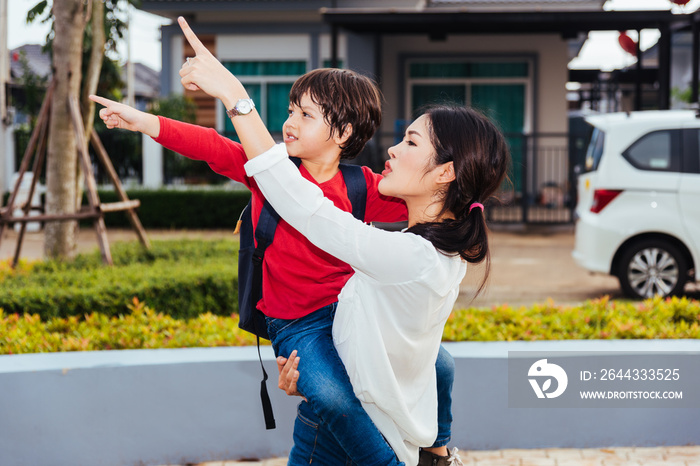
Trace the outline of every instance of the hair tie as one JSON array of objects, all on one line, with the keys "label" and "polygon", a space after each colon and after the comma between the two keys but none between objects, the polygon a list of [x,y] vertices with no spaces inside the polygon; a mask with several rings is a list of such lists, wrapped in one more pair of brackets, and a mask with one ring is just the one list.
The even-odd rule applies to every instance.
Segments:
[{"label": "hair tie", "polygon": [[480,208],[482,211],[482,213],[484,209],[484,205],[480,203],[476,202],[474,203],[472,203],[469,209],[469,213],[475,208]]}]

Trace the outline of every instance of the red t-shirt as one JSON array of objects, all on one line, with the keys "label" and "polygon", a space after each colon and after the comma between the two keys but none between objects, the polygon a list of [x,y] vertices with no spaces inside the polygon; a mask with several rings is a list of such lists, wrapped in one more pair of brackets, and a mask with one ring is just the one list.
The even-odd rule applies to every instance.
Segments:
[{"label": "red t-shirt", "polygon": [[[285,319],[299,318],[336,301],[339,293],[353,272],[350,266],[321,250],[312,244],[282,219],[279,220],[273,243],[266,249],[263,267],[263,298],[258,304],[258,308],[265,314],[271,317]],[[240,144],[220,135],[216,130],[159,117],[161,130],[155,141],[167,148],[192,159],[206,161],[215,172],[246,185],[252,191],[252,215],[253,227],[257,225],[264,199],[254,179],[246,177],[244,168],[247,158]],[[400,200],[383,196],[377,191],[377,186],[382,177],[367,167],[362,167],[367,183],[366,222],[393,222],[407,220],[406,205]],[[344,211],[351,212],[352,208],[342,173],[323,183],[317,183],[303,166],[299,167],[302,176],[320,187],[327,198]]]}]

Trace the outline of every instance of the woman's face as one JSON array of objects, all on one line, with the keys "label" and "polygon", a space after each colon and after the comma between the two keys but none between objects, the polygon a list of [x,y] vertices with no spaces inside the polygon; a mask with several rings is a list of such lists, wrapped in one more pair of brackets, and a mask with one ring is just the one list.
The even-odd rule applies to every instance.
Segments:
[{"label": "woman's face", "polygon": [[427,115],[422,115],[408,127],[402,141],[388,150],[390,158],[385,165],[385,169],[382,173],[383,177],[378,186],[380,193],[384,195],[405,199],[414,196],[421,196],[434,191],[435,187],[430,176],[426,176],[433,162],[434,148],[432,144],[428,125],[429,121]]}]

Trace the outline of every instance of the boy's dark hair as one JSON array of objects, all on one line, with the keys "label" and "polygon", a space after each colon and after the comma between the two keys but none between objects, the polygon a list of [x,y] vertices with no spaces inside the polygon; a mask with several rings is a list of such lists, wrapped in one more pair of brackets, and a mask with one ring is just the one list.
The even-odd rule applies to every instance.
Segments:
[{"label": "boy's dark hair", "polygon": [[302,96],[307,92],[314,103],[320,107],[325,120],[331,130],[331,136],[343,134],[348,126],[352,126],[352,133],[341,149],[340,159],[350,159],[356,157],[375,133],[381,123],[381,94],[376,85],[370,78],[350,70],[330,68],[323,68],[308,72],[296,80],[290,92],[290,103],[299,106]]}]

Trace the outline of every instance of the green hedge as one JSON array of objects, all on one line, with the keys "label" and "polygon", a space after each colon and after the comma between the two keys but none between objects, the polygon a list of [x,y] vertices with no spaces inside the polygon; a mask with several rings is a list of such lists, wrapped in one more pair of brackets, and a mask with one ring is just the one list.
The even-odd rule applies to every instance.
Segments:
[{"label": "green hedge", "polygon": [[115,267],[102,266],[98,252],[79,256],[72,262],[51,261],[23,264],[15,271],[11,271],[6,261],[0,271],[0,307],[7,313],[34,314],[45,320],[56,317],[79,316],[96,312],[111,316],[128,313],[127,306],[135,297],[174,317],[181,318],[193,317],[206,312],[227,316],[237,311],[237,260],[238,242],[231,240],[210,241],[198,240],[154,241],[152,251],[146,251],[137,243],[114,243],[112,250]]},{"label": "green hedge", "polygon": [[[558,306],[550,302],[526,308],[515,309],[508,306],[498,306],[491,309],[467,309],[454,312],[448,321],[443,334],[444,341],[544,340],[601,339],[700,338],[700,302],[686,299],[651,299],[640,303],[611,301],[603,298],[575,306]],[[135,300],[128,306],[130,314],[111,317],[96,312],[82,317],[54,318],[44,322],[38,315],[3,314],[0,310],[0,354],[88,350],[231,346],[251,345],[256,343],[252,335],[237,328],[237,315],[226,317],[208,313],[185,319],[178,319],[156,312],[141,301]]]},{"label": "green hedge", "polygon": [[555,305],[552,301],[527,307],[496,306],[490,309],[471,309],[455,311],[448,320],[443,338],[450,341],[489,341],[587,339],[658,339],[700,338],[700,301],[674,297],[665,299],[659,298],[649,299],[642,302],[610,300],[607,296],[572,306]]},{"label": "green hedge", "polygon": [[[250,199],[250,192],[246,190],[239,191],[219,190],[130,190],[126,192],[130,199],[138,199],[142,205],[136,210],[141,222],[145,228],[193,229],[221,229],[234,228],[241,212]],[[127,227],[131,226],[124,212],[106,214],[105,221],[108,227]],[[99,191],[100,200],[105,203],[118,201],[118,197],[115,191]]]},{"label": "green hedge", "polygon": [[[141,222],[145,228],[187,229],[225,229],[234,228],[241,212],[250,199],[250,192],[246,190],[235,191],[219,189],[215,190],[194,189],[182,190],[128,190],[127,194],[130,199],[138,199],[142,205],[136,210]],[[105,222],[108,227],[131,227],[126,215],[123,211],[105,214]],[[106,203],[119,201],[117,193],[113,191],[98,191],[101,202]],[[10,193],[6,192],[3,196],[3,205],[7,205]],[[90,221],[83,221],[82,225],[90,225]],[[87,205],[87,200],[83,199],[83,204]]]}]

